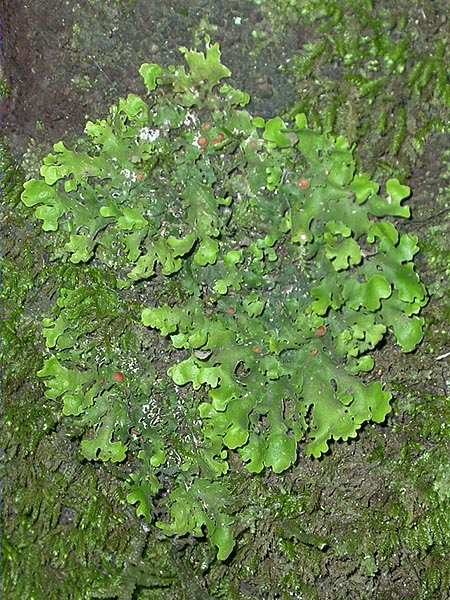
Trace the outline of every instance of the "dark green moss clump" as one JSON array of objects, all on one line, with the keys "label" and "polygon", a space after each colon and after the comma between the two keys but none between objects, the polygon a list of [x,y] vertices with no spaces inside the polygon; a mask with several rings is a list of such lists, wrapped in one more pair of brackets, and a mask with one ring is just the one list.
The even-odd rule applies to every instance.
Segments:
[{"label": "dark green moss clump", "polygon": [[[3,417],[2,436],[5,453],[2,466],[3,490],[3,537],[2,564],[4,597],[9,599],[22,598],[74,598],[111,597],[129,597],[138,582],[150,586],[168,586],[175,569],[168,564],[163,544],[159,546],[165,567],[157,569],[158,555],[152,556],[153,570],[140,566],[147,534],[126,504],[120,481],[126,476],[118,471],[98,471],[94,465],[82,462],[70,423],[64,426],[53,402],[44,398],[42,384],[36,380],[35,373],[42,365],[43,342],[39,320],[47,312],[60,281],[76,283],[73,274],[49,262],[46,249],[17,206],[18,196],[22,189],[22,174],[2,145],[3,192],[2,197],[2,278],[1,301],[2,305],[1,338]],[[109,283],[106,273],[102,278],[104,288]]]},{"label": "dark green moss clump", "polygon": [[287,68],[288,73],[296,80],[299,100],[294,109],[309,114],[314,125],[321,126],[326,130],[343,133],[358,145],[365,167],[371,170],[400,170],[407,176],[417,156],[432,132],[449,132],[450,83],[448,79],[449,54],[446,37],[448,8],[445,2],[399,2],[395,3],[352,0],[322,2],[318,0],[268,0],[262,4],[276,31],[282,33],[287,26],[308,32],[298,53]]}]

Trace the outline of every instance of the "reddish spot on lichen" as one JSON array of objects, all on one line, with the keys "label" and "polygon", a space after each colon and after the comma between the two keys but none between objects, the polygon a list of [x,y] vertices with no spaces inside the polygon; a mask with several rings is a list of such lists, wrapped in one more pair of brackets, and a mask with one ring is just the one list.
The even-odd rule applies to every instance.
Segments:
[{"label": "reddish spot on lichen", "polygon": [[298,186],[301,190],[305,190],[309,188],[310,186],[310,181],[304,178],[303,178],[298,181]]},{"label": "reddish spot on lichen", "polygon": [[327,329],[325,325],[322,325],[316,330],[315,335],[317,337],[322,337],[327,333]]},{"label": "reddish spot on lichen", "polygon": [[125,380],[125,375],[121,372],[115,372],[113,376],[113,380],[118,383],[123,383]]},{"label": "reddish spot on lichen", "polygon": [[215,139],[214,139],[212,143],[216,145],[219,144],[224,141],[225,137],[224,133],[222,132],[221,131]]}]

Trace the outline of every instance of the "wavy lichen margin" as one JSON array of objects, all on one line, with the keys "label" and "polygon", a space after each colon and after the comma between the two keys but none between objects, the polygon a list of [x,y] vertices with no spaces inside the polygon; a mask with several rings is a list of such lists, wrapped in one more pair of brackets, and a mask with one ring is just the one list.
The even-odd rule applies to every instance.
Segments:
[{"label": "wavy lichen margin", "polygon": [[[387,180],[383,195],[378,184],[364,174],[355,173],[354,149],[343,138],[310,129],[302,112],[289,124],[279,117],[265,120],[244,110],[250,96],[222,82],[231,72],[221,64],[219,46],[207,43],[206,53],[182,49],[189,68],[143,64],[140,70],[149,95],[146,100],[132,94],[112,108],[108,118],[86,124],[86,136],[73,151],[59,141],[41,166],[41,179],[26,182],[21,200],[35,212],[56,245],[54,259],[67,260],[82,268],[88,262],[116,272],[111,308],[127,289],[145,290],[146,281],[154,277],[162,287],[169,277],[178,292],[157,305],[142,308],[141,324],[158,331],[186,356],[167,370],[179,390],[188,384],[201,395],[195,420],[196,444],[173,451],[173,438],[165,433],[165,423],[147,430],[140,456],[143,468],[130,479],[129,501],[138,504],[138,513],[151,519],[151,497],[160,491],[160,477],[170,470],[173,485],[165,503],[172,519],[158,523],[165,533],[202,535],[205,525],[222,561],[234,549],[230,500],[225,484],[230,455],[237,452],[247,470],[257,474],[267,467],[280,474],[296,462],[300,441],[305,455],[318,457],[328,450],[330,441],[354,438],[364,421],[383,422],[390,409],[391,395],[378,380],[366,384],[360,377],[374,368],[373,350],[390,330],[403,351],[411,352],[421,340],[423,321],[418,315],[428,296],[414,269],[413,258],[418,249],[416,236],[401,234],[387,217],[409,218],[409,208],[402,204],[411,191],[396,179]],[[48,398],[63,400],[63,414],[81,419],[87,431],[80,448],[86,459],[124,461],[132,442],[129,400],[119,402],[102,370],[77,370],[80,331],[89,336],[93,330],[79,328],[72,304],[77,290],[61,290],[56,318],[44,321],[44,334],[51,354],[38,374],[46,381]]]}]

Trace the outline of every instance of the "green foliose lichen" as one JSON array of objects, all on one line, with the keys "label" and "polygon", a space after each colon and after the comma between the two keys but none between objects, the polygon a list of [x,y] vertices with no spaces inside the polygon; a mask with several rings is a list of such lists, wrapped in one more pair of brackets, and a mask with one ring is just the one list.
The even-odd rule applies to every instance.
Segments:
[{"label": "green foliose lichen", "polygon": [[[269,468],[278,475],[296,463],[299,446],[306,456],[321,457],[332,440],[351,440],[366,421],[383,422],[390,409],[391,394],[376,379],[364,380],[375,364],[371,352],[390,331],[403,352],[411,352],[422,339],[423,320],[418,314],[427,301],[426,289],[415,272],[413,258],[418,251],[417,236],[399,233],[391,218],[409,218],[409,208],[403,204],[411,190],[393,177],[382,188],[365,173],[357,173],[353,149],[343,137],[309,128],[305,114],[297,113],[290,122],[277,116],[267,121],[244,110],[250,96],[222,81],[231,74],[221,63],[219,47],[206,41],[206,52],[182,50],[189,68],[143,64],[140,70],[148,93],[147,99],[131,94],[111,108],[108,118],[86,123],[86,135],[72,151],[59,141],[41,166],[41,178],[26,181],[21,198],[58,244],[52,258],[81,271],[93,267],[114,272],[107,282],[61,286],[53,313],[43,320],[43,334],[49,354],[38,374],[47,386],[46,399],[62,402],[62,411],[84,435],[80,450],[85,459],[119,462],[137,460],[140,464],[129,477],[128,499],[146,519],[152,518],[153,502],[164,480],[170,492],[162,504],[169,515],[156,524],[167,534],[203,536],[205,527],[221,561],[229,556],[235,544],[229,481],[232,463],[255,474]],[[147,375],[144,353],[139,359],[139,344],[156,330],[172,344],[165,361],[177,394],[159,403],[165,378],[141,384]],[[178,292],[155,301],[149,293],[153,286],[166,289],[168,279]],[[123,352],[123,366],[117,362],[124,340],[116,331],[129,331],[136,343]],[[108,332],[108,322],[117,345],[108,353],[108,339],[96,337],[97,328]],[[170,416],[171,407],[188,422]]]}]

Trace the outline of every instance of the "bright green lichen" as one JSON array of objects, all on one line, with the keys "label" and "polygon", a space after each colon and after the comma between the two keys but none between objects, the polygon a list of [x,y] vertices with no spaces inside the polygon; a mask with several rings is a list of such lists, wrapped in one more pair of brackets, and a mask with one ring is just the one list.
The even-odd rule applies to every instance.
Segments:
[{"label": "bright green lichen", "polygon": [[[50,353],[38,375],[46,381],[48,399],[62,400],[63,414],[78,418],[79,430],[87,432],[81,444],[82,455],[89,460],[124,461],[131,447],[142,465],[130,478],[128,499],[142,516],[151,517],[151,497],[160,490],[159,478],[170,470],[171,486],[165,502],[170,518],[157,524],[165,533],[202,535],[205,525],[222,561],[233,549],[233,524],[226,476],[234,454],[251,474],[269,468],[280,474],[296,462],[299,443],[305,455],[317,457],[328,451],[330,441],[354,438],[365,421],[383,422],[390,409],[391,394],[378,381],[364,382],[361,375],[372,370],[374,361],[370,353],[390,330],[403,351],[411,352],[422,339],[423,320],[418,314],[427,301],[426,291],[415,272],[412,260],[418,249],[416,236],[399,233],[388,217],[409,217],[409,208],[402,204],[411,192],[395,178],[387,181],[382,194],[367,174],[357,174],[353,150],[344,138],[308,128],[305,114],[297,114],[291,124],[278,117],[266,121],[243,110],[249,96],[220,81],[231,73],[221,65],[219,47],[207,43],[206,54],[182,49],[190,69],[144,64],[140,71],[149,92],[147,101],[131,94],[111,109],[108,118],[86,124],[86,137],[71,151],[60,141],[41,167],[42,179],[27,181],[21,199],[63,244],[54,255],[83,271],[87,262],[116,271],[108,287],[61,288],[54,316],[45,318],[43,333]],[[170,338],[176,357],[167,356],[168,373],[178,388],[175,409],[189,416],[188,425],[169,416],[170,400],[162,403],[158,414],[156,390],[139,387],[135,377],[128,388],[114,380],[116,352],[104,353],[103,367],[98,363],[95,319],[127,322],[130,328],[139,328],[138,312],[144,326]],[[146,293],[151,279],[164,287],[168,277],[178,288],[177,298],[168,295],[157,303]],[[137,443],[131,444],[130,429],[143,420]],[[125,294],[139,295],[139,302],[129,306]],[[154,415],[144,414],[145,398]]]}]

